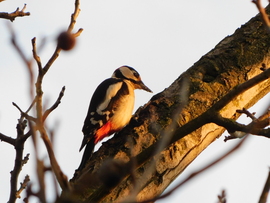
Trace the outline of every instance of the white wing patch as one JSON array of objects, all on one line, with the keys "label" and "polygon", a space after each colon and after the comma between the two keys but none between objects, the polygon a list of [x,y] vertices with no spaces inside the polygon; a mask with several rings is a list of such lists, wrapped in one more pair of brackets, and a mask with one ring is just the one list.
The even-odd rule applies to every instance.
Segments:
[{"label": "white wing patch", "polygon": [[90,118],[90,120],[91,124],[96,125],[98,122],[100,127],[101,125],[102,127],[103,123],[102,120],[99,120],[97,122],[94,118]]},{"label": "white wing patch", "polygon": [[111,100],[111,98],[113,98],[117,93],[122,86],[122,82],[117,82],[119,83],[116,83],[112,85],[110,85],[106,92],[106,94],[103,102],[99,105],[97,109],[97,113],[101,115],[104,114],[103,110],[107,108],[108,105]]}]

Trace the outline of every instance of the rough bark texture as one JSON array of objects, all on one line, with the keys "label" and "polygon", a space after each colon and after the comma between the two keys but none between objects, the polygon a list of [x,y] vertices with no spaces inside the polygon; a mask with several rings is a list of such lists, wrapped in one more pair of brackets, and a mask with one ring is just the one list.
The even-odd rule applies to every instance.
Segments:
[{"label": "rough bark texture", "polygon": [[[204,113],[214,104],[221,99],[236,86],[261,73],[260,67],[264,63],[268,68],[270,64],[270,54],[269,49],[270,37],[261,21],[260,16],[256,16],[240,28],[232,35],[225,38],[212,50],[204,56],[189,69],[185,72],[169,87],[162,92],[156,95],[143,107],[136,112],[129,125],[104,144],[94,155],[83,171],[78,171],[71,181],[80,199],[86,202],[118,202],[130,200],[144,200],[161,194],[164,190],[203,150],[224,132],[224,128],[211,123],[206,124],[202,121],[190,126],[181,132],[177,131],[179,127],[187,124]],[[270,91],[270,80],[268,79],[233,99],[229,104],[220,111],[221,115],[225,117],[235,119],[239,116],[235,109],[249,108]],[[182,137],[153,158],[151,156],[159,144],[158,140],[164,137],[169,138],[168,143]]]}]

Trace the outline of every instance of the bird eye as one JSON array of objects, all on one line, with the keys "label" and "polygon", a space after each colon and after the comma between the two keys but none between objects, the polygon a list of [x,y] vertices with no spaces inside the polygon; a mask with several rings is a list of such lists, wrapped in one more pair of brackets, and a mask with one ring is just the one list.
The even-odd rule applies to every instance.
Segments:
[{"label": "bird eye", "polygon": [[133,74],[137,79],[139,76],[139,74],[138,73],[134,71]]}]

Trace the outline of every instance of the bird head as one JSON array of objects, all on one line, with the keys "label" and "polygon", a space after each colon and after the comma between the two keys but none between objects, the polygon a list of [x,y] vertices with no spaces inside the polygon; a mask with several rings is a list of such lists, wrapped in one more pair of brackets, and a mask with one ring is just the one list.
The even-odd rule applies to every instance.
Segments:
[{"label": "bird head", "polygon": [[135,90],[136,89],[141,89],[149,92],[153,92],[143,83],[139,74],[134,68],[127,66],[121,66],[121,67],[115,70],[112,76],[113,78],[117,78],[127,80],[131,82],[133,85]]}]

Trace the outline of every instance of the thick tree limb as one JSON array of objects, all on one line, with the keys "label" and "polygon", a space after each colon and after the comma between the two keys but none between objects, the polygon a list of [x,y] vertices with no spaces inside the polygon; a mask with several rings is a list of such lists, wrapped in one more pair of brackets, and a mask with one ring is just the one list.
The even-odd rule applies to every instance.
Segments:
[{"label": "thick tree limb", "polygon": [[[129,125],[107,142],[95,153],[83,171],[77,171],[72,181],[74,187],[81,200],[87,202],[112,202],[124,200],[131,193],[133,186],[132,176],[141,177],[148,168],[154,153],[165,130],[173,134],[169,143],[173,143],[165,150],[154,157],[156,167],[145,179],[143,183],[138,182],[140,190],[136,197],[137,202],[156,197],[161,194],[166,187],[210,144],[223,133],[225,129],[209,122],[214,121],[207,117],[213,113],[218,113],[225,119],[237,119],[240,114],[236,113],[236,109],[249,108],[270,91],[270,80],[266,77],[261,81],[243,90],[237,86],[247,81],[261,73],[260,69],[263,63],[266,67],[270,67],[270,38],[261,20],[261,16],[256,16],[230,36],[221,41],[215,48],[204,56],[188,70],[184,73],[167,89],[153,97],[150,102],[138,111],[131,121]],[[98,176],[105,176],[105,172],[99,174],[104,163],[112,159],[119,161],[125,170],[118,173],[120,182],[116,187],[108,188]],[[182,95],[188,93],[188,103],[177,116],[177,129],[166,129],[175,117],[174,112],[183,103]],[[180,91],[185,79],[189,80],[189,88]],[[235,93],[229,93],[235,89],[240,91],[238,97]],[[137,164],[136,168],[131,168],[134,159]],[[63,193],[63,198],[72,196]],[[134,175],[130,176],[132,170]]]}]

